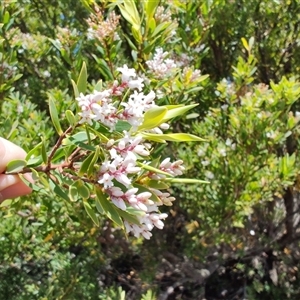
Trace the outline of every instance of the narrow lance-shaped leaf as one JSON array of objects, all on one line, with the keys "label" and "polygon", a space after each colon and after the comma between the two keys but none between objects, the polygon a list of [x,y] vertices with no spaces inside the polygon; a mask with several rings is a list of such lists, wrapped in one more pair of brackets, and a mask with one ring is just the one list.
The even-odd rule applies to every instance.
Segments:
[{"label": "narrow lance-shaped leaf", "polygon": [[160,139],[167,141],[179,142],[198,141],[206,141],[206,140],[197,136],[191,134],[181,133],[160,134],[143,133],[142,134],[142,135],[145,139],[154,140],[157,138]]},{"label": "narrow lance-shaped leaf", "polygon": [[78,88],[76,84],[72,79],[71,81],[73,87],[74,93],[74,94],[76,98],[79,97],[79,93]]},{"label": "narrow lance-shaped leaf", "polygon": [[32,177],[35,182],[29,182],[27,178],[27,177],[24,176],[24,174],[20,174],[19,176],[22,181],[34,191],[36,191],[40,194],[42,194],[49,195],[49,191],[47,190],[47,186],[40,186],[35,183],[38,181],[39,181],[39,175],[37,171],[33,169],[31,169],[31,171]]},{"label": "narrow lance-shaped leaf", "polygon": [[42,143],[41,151],[43,162],[46,164],[48,160],[48,158],[46,150],[45,140],[43,138]]},{"label": "narrow lance-shaped leaf", "polygon": [[61,135],[63,134],[59,120],[58,114],[54,101],[52,97],[52,95],[48,94],[49,96],[49,109],[52,122],[58,134]]},{"label": "narrow lance-shaped leaf", "polygon": [[107,216],[110,219],[114,222],[119,226],[123,228],[124,226],[123,222],[121,218],[113,204],[108,200],[99,187],[97,187],[95,188],[97,197],[99,201],[98,203],[103,211]]},{"label": "narrow lance-shaped leaf", "polygon": [[142,162],[138,162],[138,165],[144,169],[145,169],[152,172],[157,173],[171,177],[173,177],[172,175],[159,169],[149,165],[141,163]]},{"label": "narrow lance-shaped leaf", "polygon": [[76,122],[76,119],[72,111],[68,110],[66,110],[65,114],[69,124],[72,126],[75,126]]},{"label": "narrow lance-shaped leaf", "polygon": [[83,201],[84,207],[87,213],[92,220],[95,224],[97,226],[99,226],[99,221],[93,209],[87,201]]},{"label": "narrow lance-shaped leaf", "polygon": [[140,223],[137,217],[134,213],[135,212],[130,213],[126,211],[120,210],[122,209],[117,209],[119,214],[122,218],[130,223],[138,225],[140,225]]},{"label": "narrow lance-shaped leaf", "polygon": [[82,163],[79,170],[78,174],[79,176],[83,176],[86,172],[87,173],[88,168],[91,163],[91,160],[92,162],[94,156],[94,152],[93,152],[89,155],[88,155]]},{"label": "narrow lance-shaped leaf", "polygon": [[94,166],[97,161],[99,157],[100,151],[100,149],[97,145],[96,150],[92,159],[88,167],[87,172],[88,177],[90,177],[94,172]]},{"label": "narrow lance-shaped leaf", "polygon": [[201,184],[206,183],[206,184],[210,183],[209,181],[196,179],[184,178],[167,178],[163,179],[163,180],[169,183],[186,183],[197,184]]},{"label": "narrow lance-shaped leaf", "polygon": [[50,178],[49,182],[49,186],[53,192],[65,200],[68,201],[70,200],[68,196],[62,189],[59,185],[52,180]]},{"label": "narrow lance-shaped leaf", "polygon": [[86,93],[87,85],[87,71],[86,64],[84,61],[78,78],[77,83],[78,92],[83,94]]},{"label": "narrow lance-shaped leaf", "polygon": [[145,9],[147,16],[148,20],[149,20],[153,17],[157,7],[159,5],[160,1],[161,0],[145,0],[144,3]]},{"label": "narrow lance-shaped leaf", "polygon": [[168,110],[165,115],[162,121],[165,122],[169,120],[170,119],[174,118],[178,116],[182,116],[184,114],[188,111],[197,106],[199,105],[197,104],[191,104],[193,105],[188,105],[184,106],[180,105],[170,106],[166,106]]},{"label": "narrow lance-shaped leaf", "polygon": [[145,112],[144,116],[144,120],[142,124],[140,125],[138,129],[140,130],[151,129],[156,127],[163,123],[163,120],[167,112],[167,108],[162,106],[163,107],[154,107]]}]

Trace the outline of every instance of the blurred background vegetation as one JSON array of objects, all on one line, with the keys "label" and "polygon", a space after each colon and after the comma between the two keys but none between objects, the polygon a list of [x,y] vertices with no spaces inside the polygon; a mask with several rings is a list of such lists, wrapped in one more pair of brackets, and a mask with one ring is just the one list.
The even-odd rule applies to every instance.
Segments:
[{"label": "blurred background vegetation", "polygon": [[[0,294],[3,299],[159,299],[163,300],[178,299],[300,299],[300,226],[299,128],[300,114],[299,96],[300,40],[300,6],[297,0],[270,0],[236,1],[214,0],[203,1],[153,0],[153,11],[147,10],[146,1],[126,1],[137,5],[138,20],[127,16],[122,1],[2,0],[0,6],[0,134],[29,151],[43,138],[52,146],[57,137],[49,119],[47,97],[55,97],[62,120],[66,109],[76,109],[71,81],[77,77],[83,62],[87,64],[91,90],[99,79],[104,81],[113,79],[116,68],[124,64],[135,68],[151,80],[152,89],[161,93],[160,104],[200,103],[193,113],[173,122],[173,131],[194,133],[207,139],[205,143],[170,145],[159,151],[166,156],[180,156],[185,162],[187,170],[185,177],[210,180],[208,185],[191,185],[177,184],[172,187],[172,192],[177,199],[170,211],[163,230],[154,232],[150,242],[129,237],[104,218],[99,227],[95,227],[80,204],[65,203],[48,193],[37,193],[12,201],[6,201],[1,205],[0,242]],[[160,46],[178,66],[169,77],[159,78],[146,65]],[[112,19],[112,11],[117,15],[115,30],[104,36],[95,35],[91,29],[105,28]],[[195,70],[201,70],[200,76],[193,77]]]}]

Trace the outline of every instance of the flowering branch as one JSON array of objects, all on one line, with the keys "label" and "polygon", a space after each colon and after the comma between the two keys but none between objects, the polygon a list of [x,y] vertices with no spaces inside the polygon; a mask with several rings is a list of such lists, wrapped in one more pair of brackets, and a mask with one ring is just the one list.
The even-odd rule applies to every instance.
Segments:
[{"label": "flowering branch", "polygon": [[[12,174],[19,174],[34,172],[37,178],[43,173],[47,174],[50,188],[59,196],[67,200],[76,201],[81,198],[87,212],[97,225],[99,219],[93,208],[94,204],[99,213],[104,213],[116,223],[124,228],[127,233],[132,232],[135,237],[142,236],[148,240],[151,236],[151,231],[155,227],[162,229],[164,225],[163,220],[167,217],[167,213],[161,213],[159,208],[164,205],[170,207],[175,199],[168,191],[169,185],[169,180],[176,176],[181,176],[184,170],[183,161],[179,160],[172,162],[169,157],[160,162],[160,158],[152,158],[153,146],[151,142],[165,143],[169,141],[177,142],[184,141],[203,141],[199,137],[182,133],[163,133],[170,127],[167,123],[170,119],[183,114],[196,105],[159,106],[155,104],[155,94],[153,90],[146,94],[142,91],[145,85],[143,79],[137,75],[134,69],[129,68],[125,65],[117,69],[121,74],[121,79],[115,80],[100,91],[96,90],[90,94],[85,93],[87,76],[84,64],[76,85],[73,83],[79,110],[77,117],[70,111],[65,112],[70,125],[66,130],[62,131],[57,112],[53,102],[51,102],[50,112],[52,121],[59,135],[58,140],[48,155],[42,142],[40,146],[42,163],[36,166],[36,158],[30,156],[35,152],[29,153],[26,161],[14,161],[8,166],[7,173]],[[33,188],[39,183],[31,184]]]}]

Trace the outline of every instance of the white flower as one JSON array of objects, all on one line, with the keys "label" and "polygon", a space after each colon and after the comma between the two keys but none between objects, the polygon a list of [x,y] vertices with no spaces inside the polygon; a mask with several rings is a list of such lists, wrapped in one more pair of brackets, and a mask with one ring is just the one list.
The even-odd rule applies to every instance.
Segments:
[{"label": "white flower", "polygon": [[172,74],[174,70],[177,66],[173,59],[165,59],[165,58],[168,54],[168,52],[163,52],[163,48],[156,48],[154,56],[152,60],[150,60],[146,61],[146,63],[149,68],[151,72],[159,78],[163,78]]},{"label": "white flower", "polygon": [[114,176],[113,176],[108,173],[105,173],[99,178],[98,183],[103,184],[103,185],[105,189],[112,187],[114,185],[112,181],[114,178]]},{"label": "white flower", "polygon": [[206,154],[204,150],[202,149],[198,149],[197,154],[199,156],[204,156]]},{"label": "white flower", "polygon": [[205,171],[205,176],[209,179],[214,179],[214,174],[212,172],[208,171],[206,173]]},{"label": "white flower", "polygon": [[128,68],[126,64],[124,64],[123,67],[116,68],[118,69],[116,70],[122,73],[122,82],[128,82],[131,78],[132,77],[136,77],[136,71],[132,68]]},{"label": "white flower", "polygon": [[220,151],[218,152],[222,155],[221,156],[225,157],[226,155],[226,149],[222,148],[218,150]]},{"label": "white flower", "polygon": [[133,79],[128,81],[128,87],[131,89],[138,89],[140,92],[144,86],[143,81],[143,79],[138,77],[137,79]]},{"label": "white flower", "polygon": [[201,161],[201,164],[204,166],[208,166],[210,162],[207,160],[203,160],[205,161]]}]

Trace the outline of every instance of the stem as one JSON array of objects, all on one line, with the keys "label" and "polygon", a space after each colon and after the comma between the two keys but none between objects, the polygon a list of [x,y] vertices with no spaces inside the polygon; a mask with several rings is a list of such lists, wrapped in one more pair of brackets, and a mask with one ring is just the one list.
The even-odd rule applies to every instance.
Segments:
[{"label": "stem", "polygon": [[52,159],[59,147],[62,143],[63,139],[65,138],[68,133],[72,132],[73,128],[71,125],[59,138],[53,148],[48,158],[47,165],[48,169],[50,170],[51,165],[51,161]]},{"label": "stem", "polygon": [[34,170],[38,172],[49,173],[49,171],[59,169],[70,168],[73,162],[63,162],[63,163],[55,165],[51,165],[41,166],[30,168],[25,168],[20,171],[16,172],[5,173],[7,174],[5,175],[15,175],[28,173],[32,173],[32,170]]}]

